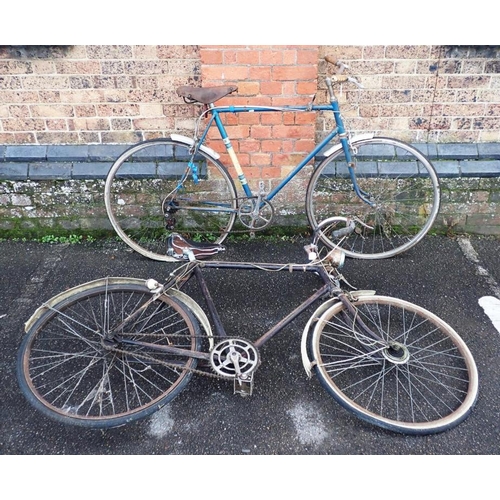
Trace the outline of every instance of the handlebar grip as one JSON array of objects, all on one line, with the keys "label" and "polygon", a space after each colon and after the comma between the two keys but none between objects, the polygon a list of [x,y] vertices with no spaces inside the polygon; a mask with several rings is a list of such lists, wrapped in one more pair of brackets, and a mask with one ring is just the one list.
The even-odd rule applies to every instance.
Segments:
[{"label": "handlebar grip", "polygon": [[328,55],[324,57],[324,58],[327,62],[335,66],[337,65],[337,60],[333,58],[333,56]]},{"label": "handlebar grip", "polygon": [[334,75],[331,77],[332,81],[339,83],[343,83],[349,81],[349,76],[345,75]]}]

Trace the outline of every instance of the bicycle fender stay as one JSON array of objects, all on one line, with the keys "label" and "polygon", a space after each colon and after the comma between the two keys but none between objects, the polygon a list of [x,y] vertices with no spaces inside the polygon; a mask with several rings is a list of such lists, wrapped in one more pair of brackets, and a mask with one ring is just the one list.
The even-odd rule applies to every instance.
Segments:
[{"label": "bicycle fender stay", "polygon": [[[25,323],[25,331],[27,332],[44,313],[54,307],[60,302],[75,294],[100,286],[120,284],[126,284],[141,285],[146,288],[146,280],[137,278],[125,277],[110,277],[106,278],[102,278],[78,285],[54,296],[42,304]],[[208,318],[203,310],[196,301],[186,294],[176,289],[168,289],[165,293],[176,298],[189,308],[190,310],[199,321],[209,340],[211,349],[214,343],[212,329]]]},{"label": "bicycle fender stay", "polygon": [[[195,143],[194,139],[189,137],[177,134],[171,134],[170,137],[172,140],[180,142],[185,144],[192,147]],[[219,160],[220,156],[217,152],[210,148],[202,144],[199,149],[208,155],[215,160]]]},{"label": "bicycle fender stay", "polygon": [[[301,340],[301,355],[303,366],[309,379],[312,378],[312,370],[316,361],[311,359],[309,355],[309,337],[314,329],[313,327],[323,313],[339,301],[337,296],[326,301],[316,309],[309,319],[304,328]],[[358,290],[356,291],[350,292],[351,297],[355,298],[363,296],[371,296],[376,295],[376,291],[372,290]]]},{"label": "bicycle fender stay", "polygon": [[[357,136],[355,136],[349,141],[351,145],[355,146],[356,142],[358,142],[364,140],[371,139],[375,136],[374,135],[373,133],[369,133],[365,134],[361,134]],[[323,156],[328,157],[339,150],[342,149],[342,145],[343,144],[339,143],[327,150],[323,153]]]}]

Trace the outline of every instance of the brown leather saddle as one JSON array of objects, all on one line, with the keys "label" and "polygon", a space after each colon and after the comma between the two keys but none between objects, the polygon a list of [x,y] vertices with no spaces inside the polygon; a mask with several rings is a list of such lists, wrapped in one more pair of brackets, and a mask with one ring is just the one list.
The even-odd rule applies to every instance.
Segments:
[{"label": "brown leather saddle", "polygon": [[203,88],[188,86],[182,86],[177,89],[177,94],[181,97],[183,97],[185,101],[190,103],[197,102],[204,104],[211,104],[228,95],[238,90],[237,86],[228,85],[230,86],[207,87]]},{"label": "brown leather saddle", "polygon": [[172,233],[167,240],[167,254],[180,260],[190,260],[190,255],[196,259],[199,260],[209,257],[225,250],[225,247],[221,245],[212,243],[204,243],[196,242],[183,238],[179,233]]}]

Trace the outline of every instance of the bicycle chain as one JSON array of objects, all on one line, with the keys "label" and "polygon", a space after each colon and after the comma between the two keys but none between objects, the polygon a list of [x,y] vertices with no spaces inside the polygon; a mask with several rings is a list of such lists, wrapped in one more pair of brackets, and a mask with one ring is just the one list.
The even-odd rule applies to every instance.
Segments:
[{"label": "bicycle chain", "polygon": [[[188,371],[194,374],[202,375],[210,378],[214,378],[220,380],[232,380],[231,378],[220,375],[214,372],[212,373],[194,368],[184,367],[180,369],[178,365],[176,364],[161,360],[149,355],[138,353],[132,353],[129,351],[112,346],[102,346],[108,351],[142,358],[148,361],[154,362],[170,368],[174,368],[178,370]],[[163,337],[166,335],[153,333],[151,334],[142,334],[143,336],[156,337]],[[229,337],[216,337],[212,336],[211,338],[215,339],[219,338],[226,339]],[[175,336],[181,336],[185,337],[185,335],[175,334],[170,335],[170,337]],[[206,338],[203,336],[193,336],[193,338]],[[210,362],[209,364],[212,371],[214,370]],[[240,339],[232,337],[230,338],[233,339],[240,340]],[[248,342],[245,338],[241,340]]]}]

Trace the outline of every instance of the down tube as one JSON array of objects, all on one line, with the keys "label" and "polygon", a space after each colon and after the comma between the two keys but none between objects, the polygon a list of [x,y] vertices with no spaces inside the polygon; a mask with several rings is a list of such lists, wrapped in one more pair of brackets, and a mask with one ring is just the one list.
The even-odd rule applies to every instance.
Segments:
[{"label": "down tube", "polygon": [[[321,151],[334,137],[338,135],[338,129],[336,128],[302,160],[298,166],[291,172],[268,194],[267,199],[272,200],[293,178]],[[347,139],[343,139],[345,142],[344,150],[349,150],[347,142]]]}]

